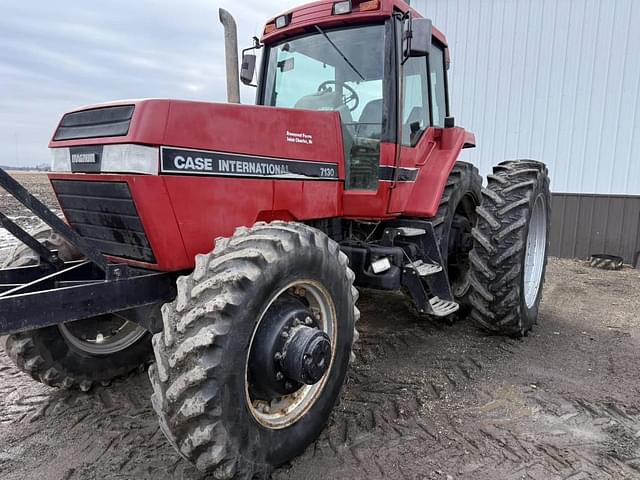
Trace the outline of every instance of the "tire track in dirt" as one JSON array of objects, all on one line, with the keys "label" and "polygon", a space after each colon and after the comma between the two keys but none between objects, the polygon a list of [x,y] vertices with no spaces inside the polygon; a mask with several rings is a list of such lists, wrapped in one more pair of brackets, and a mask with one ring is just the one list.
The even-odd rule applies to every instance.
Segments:
[{"label": "tire track in dirt", "polygon": [[[640,473],[638,469],[640,418],[635,407],[627,410],[625,406],[612,406],[608,401],[595,402],[552,394],[539,389],[522,389],[499,395],[509,399],[503,404],[495,404],[489,408],[482,408],[474,421],[486,422],[480,431],[485,437],[482,450],[499,468],[492,470],[497,478],[521,478],[560,479],[594,478],[605,479],[638,478]],[[522,400],[523,411],[515,414],[511,407]],[[495,421],[500,417],[510,419]],[[485,462],[485,469],[491,464]]]},{"label": "tire track in dirt", "polygon": [[[568,396],[551,398],[543,392],[535,392],[532,399],[549,418],[561,425],[561,430],[555,430],[547,433],[561,440],[556,443],[556,447],[562,448],[576,457],[586,473],[596,474],[602,471],[614,478],[620,475],[625,475],[631,478],[640,476],[640,412],[637,407],[627,406],[612,399],[595,401],[582,398],[573,398]],[[585,437],[582,443],[562,441],[567,434],[570,438]],[[585,446],[592,446],[593,457],[585,456]],[[598,437],[603,440],[597,443]]]},{"label": "tire track in dirt", "polygon": [[2,478],[66,479],[71,480],[113,478],[202,478],[195,470],[179,458],[160,431],[149,401],[151,391],[146,374],[133,375],[126,379],[116,381],[110,388],[98,387],[88,394],[77,391],[55,390],[36,383],[27,376],[17,371],[6,356],[4,350],[0,348],[0,437],[2,441],[0,449],[0,471],[10,473]]}]

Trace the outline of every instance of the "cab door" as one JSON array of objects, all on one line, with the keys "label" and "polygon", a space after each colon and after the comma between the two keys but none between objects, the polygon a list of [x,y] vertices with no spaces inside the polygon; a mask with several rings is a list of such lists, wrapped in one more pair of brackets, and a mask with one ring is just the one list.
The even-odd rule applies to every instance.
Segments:
[{"label": "cab door", "polygon": [[[438,153],[441,148],[441,141],[445,120],[448,114],[445,60],[445,47],[434,40],[431,52],[427,58],[409,58],[403,67],[403,101],[401,117],[400,151],[398,169],[396,176],[397,180],[390,195],[388,213],[399,214],[407,211],[407,204],[419,175],[427,174],[430,162]],[[416,206],[412,206],[411,210],[415,210]]]}]

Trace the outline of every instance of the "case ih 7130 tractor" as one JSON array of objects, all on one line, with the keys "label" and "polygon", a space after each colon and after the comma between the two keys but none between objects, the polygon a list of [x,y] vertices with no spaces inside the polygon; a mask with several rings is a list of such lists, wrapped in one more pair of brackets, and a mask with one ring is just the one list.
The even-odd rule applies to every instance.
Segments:
[{"label": "case ih 7130 tractor", "polygon": [[[462,149],[475,147],[474,135],[455,125],[449,107],[447,72],[450,60],[446,37],[402,0],[322,1],[293,10],[267,23],[262,39],[244,53],[241,77],[248,85],[254,81],[255,49],[264,49],[258,76],[256,106],[171,100],[126,101],[84,108],[63,116],[50,144],[54,157],[51,182],[67,221],[61,220],[2,171],[0,184],[49,226],[30,235],[2,214],[1,224],[21,240],[0,272],[0,333],[8,335],[6,350],[18,367],[46,385],[87,390],[146,366],[151,361],[152,402],[165,435],[182,456],[217,478],[262,476],[301,453],[321,432],[340,394],[358,335],[357,287],[406,292],[418,315],[441,317],[466,315],[490,333],[524,336],[536,321],[545,271],[550,205],[549,182],[545,165],[532,161],[511,161],[497,165],[484,190],[476,167],[457,161]],[[221,12],[227,27],[230,99],[238,100],[239,81],[233,19]]]}]

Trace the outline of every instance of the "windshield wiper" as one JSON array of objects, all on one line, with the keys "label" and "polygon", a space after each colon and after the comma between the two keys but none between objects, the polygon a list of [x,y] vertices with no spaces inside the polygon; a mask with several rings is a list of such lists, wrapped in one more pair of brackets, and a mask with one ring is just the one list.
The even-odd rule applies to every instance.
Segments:
[{"label": "windshield wiper", "polygon": [[314,26],[325,38],[336,51],[345,61],[362,80],[365,81],[365,77],[361,74],[349,59],[345,55],[340,49],[318,25]]}]

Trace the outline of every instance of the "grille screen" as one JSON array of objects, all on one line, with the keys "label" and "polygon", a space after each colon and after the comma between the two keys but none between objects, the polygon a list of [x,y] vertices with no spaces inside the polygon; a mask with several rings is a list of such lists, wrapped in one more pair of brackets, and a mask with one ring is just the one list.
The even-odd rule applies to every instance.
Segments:
[{"label": "grille screen", "polygon": [[131,105],[125,106],[108,107],[96,109],[70,113],[64,116],[54,137],[54,141],[81,139],[103,137],[108,137],[127,136],[135,107]]},{"label": "grille screen", "polygon": [[53,180],[52,184],[69,223],[80,235],[89,241],[103,254],[150,263],[156,262],[128,186],[125,182],[71,181]]}]

